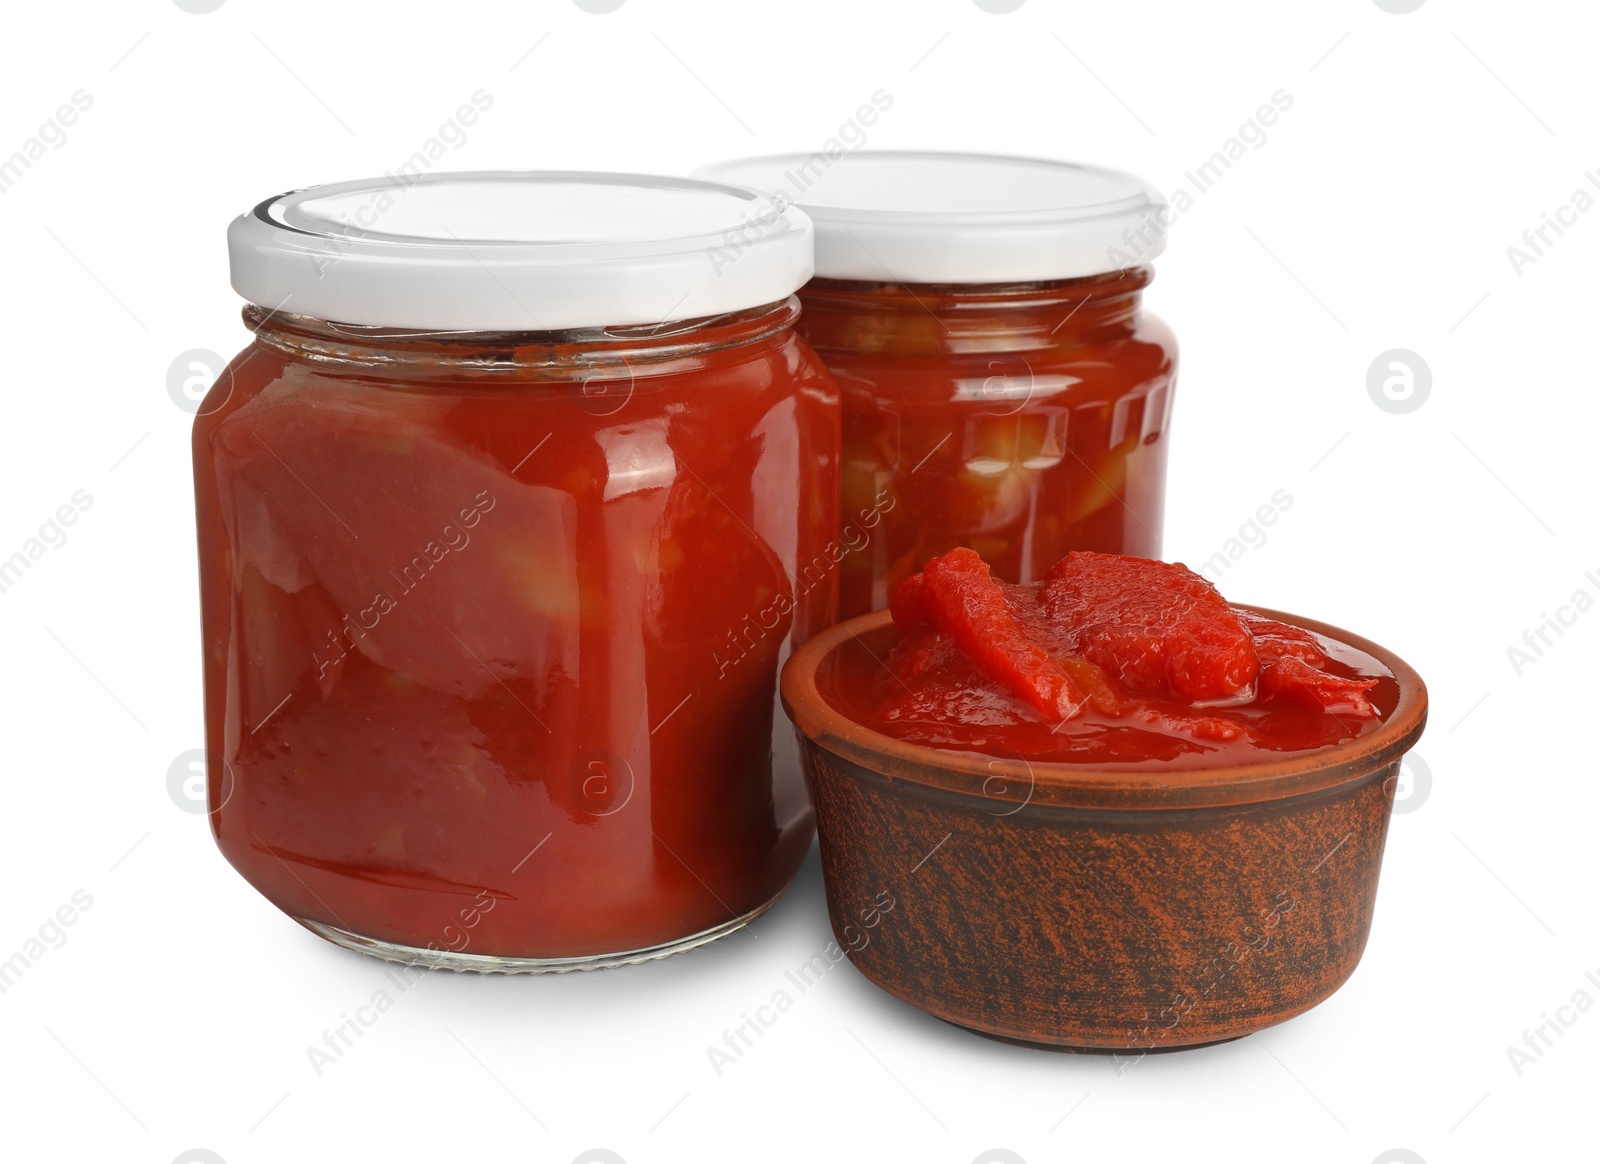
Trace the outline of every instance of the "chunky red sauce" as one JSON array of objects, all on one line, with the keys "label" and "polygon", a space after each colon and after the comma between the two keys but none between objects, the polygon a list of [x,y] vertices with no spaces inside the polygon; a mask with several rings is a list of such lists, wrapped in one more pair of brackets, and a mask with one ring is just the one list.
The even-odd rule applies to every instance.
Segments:
[{"label": "chunky red sauce", "polygon": [[818,675],[828,701],[858,723],[904,741],[1003,757],[1082,764],[1206,768],[1249,762],[1264,753],[1311,751],[1359,736],[1380,722],[1399,697],[1393,678],[1376,658],[1345,644],[1228,604],[1209,582],[1179,565],[1128,556],[1071,552],[1030,586],[1000,582],[972,550],[958,549],[931,561],[892,594],[893,625],[839,648]]},{"label": "chunky red sauce", "polygon": [[384,941],[480,954],[549,958],[629,951],[701,933],[771,901],[797,870],[813,826],[788,724],[774,714],[775,674],[791,648],[832,621],[835,601],[837,398],[830,378],[792,330],[793,302],[709,323],[568,337],[389,335],[246,312],[259,336],[212,388],[194,430],[206,661],[207,721],[214,829],[229,861],[286,912]]},{"label": "chunky red sauce", "polygon": [[841,566],[841,613],[844,618],[885,607],[892,589],[930,558],[961,545],[973,549],[1006,581],[1029,583],[1073,549],[1156,556],[1161,550],[1168,428],[1178,349],[1169,328],[1139,307],[1142,288],[1153,278],[1149,267],[1093,277],[1025,285],[917,286],[816,279],[802,289],[801,331],[839,379],[843,406],[841,540],[849,550]]}]

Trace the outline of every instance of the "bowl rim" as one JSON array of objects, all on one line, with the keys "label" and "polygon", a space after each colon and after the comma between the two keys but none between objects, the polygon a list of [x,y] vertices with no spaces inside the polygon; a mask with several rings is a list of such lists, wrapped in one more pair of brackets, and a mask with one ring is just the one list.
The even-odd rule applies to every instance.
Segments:
[{"label": "bowl rim", "polygon": [[840,622],[814,636],[789,658],[780,677],[780,699],[801,737],[859,767],[912,785],[1020,808],[1029,805],[1085,809],[1152,810],[1250,804],[1311,794],[1361,779],[1398,761],[1422,735],[1427,715],[1427,691],[1419,674],[1399,656],[1363,637],[1325,623],[1250,604],[1234,605],[1323,635],[1372,655],[1392,673],[1399,687],[1399,703],[1377,729],[1354,739],[1310,753],[1217,768],[1136,771],[1096,768],[1055,761],[997,758],[980,753],[946,750],[895,739],[858,723],[828,703],[816,686],[816,674],[821,662],[849,638],[875,632],[893,620],[889,610],[876,611]]}]

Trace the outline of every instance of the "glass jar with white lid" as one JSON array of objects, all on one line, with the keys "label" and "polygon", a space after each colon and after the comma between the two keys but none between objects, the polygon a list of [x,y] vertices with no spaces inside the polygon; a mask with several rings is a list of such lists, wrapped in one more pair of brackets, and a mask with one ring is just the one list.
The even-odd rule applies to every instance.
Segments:
[{"label": "glass jar with white lid", "polygon": [[[268,198],[229,228],[232,277],[254,340],[218,378],[195,420],[194,446],[205,656],[210,822],[227,860],[275,905],[326,939],[385,958],[457,969],[557,972],[638,961],[693,947],[746,925],[784,891],[809,846],[813,822],[790,729],[776,709],[775,675],[789,651],[835,618],[839,409],[834,382],[795,331],[795,291],[812,273],[812,230],[803,212],[766,215],[750,192],[700,181],[609,174],[487,173],[341,183]],[[724,252],[728,234],[761,217],[732,263]]]},{"label": "glass jar with white lid", "polygon": [[842,617],[886,607],[891,588],[934,556],[968,545],[1008,582],[1028,583],[1072,549],[1159,557],[1177,346],[1171,330],[1141,305],[1171,221],[1164,198],[1139,178],[1111,169],[1040,158],[925,151],[858,150],[836,156],[795,154],[741,159],[704,167],[697,176],[753,188],[782,206],[800,206],[814,221],[817,233],[816,275],[801,291],[801,331],[838,378],[843,404],[841,539],[853,548],[841,566]]}]

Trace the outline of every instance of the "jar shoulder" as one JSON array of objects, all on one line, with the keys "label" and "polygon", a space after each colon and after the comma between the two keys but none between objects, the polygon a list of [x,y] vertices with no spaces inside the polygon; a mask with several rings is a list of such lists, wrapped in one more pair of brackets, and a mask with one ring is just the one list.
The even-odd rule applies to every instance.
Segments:
[{"label": "jar shoulder", "polygon": [[868,405],[889,406],[898,402],[957,407],[988,407],[998,396],[1015,401],[1021,391],[1032,406],[1063,405],[1070,407],[1149,393],[1175,381],[1178,367],[1178,344],[1174,332],[1161,318],[1144,312],[1126,330],[1092,339],[1044,342],[997,343],[974,349],[904,355],[886,351],[829,351],[826,359],[840,387],[847,412]]}]

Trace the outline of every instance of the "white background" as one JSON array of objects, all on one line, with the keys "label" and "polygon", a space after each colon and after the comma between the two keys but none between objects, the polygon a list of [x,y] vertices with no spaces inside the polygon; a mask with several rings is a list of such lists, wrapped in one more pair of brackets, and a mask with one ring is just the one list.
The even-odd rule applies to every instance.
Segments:
[{"label": "white background", "polygon": [[[1584,1012],[1519,1076],[1506,1050],[1600,975],[1592,739],[1600,613],[1587,612],[1519,675],[1506,651],[1582,587],[1597,598],[1594,318],[1600,212],[1585,214],[1519,275],[1506,252],[1599,168],[1591,5],[1434,0],[1400,16],[1364,1],[1113,4],[1031,0],[1003,15],[964,0],[717,5],[635,0],[599,16],[569,2],[233,0],[199,16],[163,0],[7,5],[0,45],[0,159],[81,88],[93,105],[0,199],[5,339],[0,558],[18,549],[78,489],[94,502],[0,601],[7,775],[0,825],[0,960],[23,946],[77,889],[94,902],[0,999],[0,1157],[170,1162],[201,1146],[229,1163],[430,1157],[572,1162],[598,1146],[625,1160],[891,1160],[1065,1159],[1374,1161],[1401,1147],[1430,1163],[1587,1156],[1575,1134],[1600,1072],[1600,1007]],[[226,274],[227,221],[270,193],[397,168],[478,88],[494,103],[441,167],[686,170],[740,152],[817,148],[878,88],[894,97],[869,144],[1042,153],[1129,167],[1170,193],[1280,88],[1294,107],[1178,221],[1148,300],[1175,327],[1184,351],[1171,463],[1167,556],[1196,563],[1216,551],[1279,488],[1294,504],[1221,580],[1226,594],[1348,625],[1407,656],[1430,683],[1434,716],[1420,746],[1433,786],[1394,819],[1370,946],[1350,984],[1312,1013],[1234,1045],[1148,1059],[1120,1076],[1110,1060],[1008,1048],[943,1025],[882,994],[847,965],[833,969],[719,1079],[706,1052],[829,939],[816,862],[754,932],[648,967],[541,979],[429,974],[318,1078],[305,1050],[387,983],[384,965],[322,944],[262,900],[221,860],[204,822],[168,795],[168,766],[201,743],[200,668],[187,413],[167,395],[168,365],[190,348],[231,355],[246,339]],[[1377,408],[1366,389],[1368,364],[1391,347],[1416,351],[1432,370],[1431,396],[1405,416]]]}]

